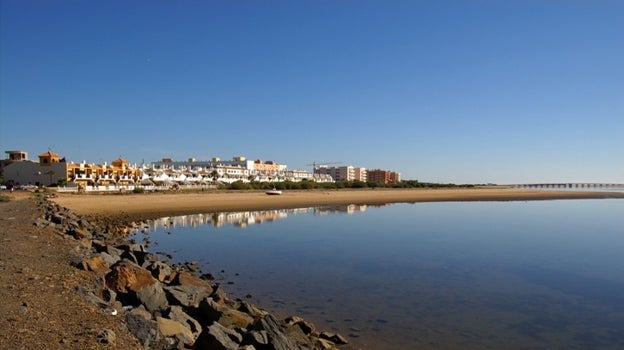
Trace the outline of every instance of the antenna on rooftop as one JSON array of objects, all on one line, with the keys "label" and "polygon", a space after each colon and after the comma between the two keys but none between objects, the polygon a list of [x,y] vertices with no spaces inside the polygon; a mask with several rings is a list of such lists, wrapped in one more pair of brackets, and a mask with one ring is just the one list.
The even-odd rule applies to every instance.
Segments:
[{"label": "antenna on rooftop", "polygon": [[308,166],[312,166],[312,172],[314,175],[314,172],[317,167],[318,166],[325,165],[342,164],[342,162],[321,162],[313,161],[313,163],[309,164],[305,164]]}]

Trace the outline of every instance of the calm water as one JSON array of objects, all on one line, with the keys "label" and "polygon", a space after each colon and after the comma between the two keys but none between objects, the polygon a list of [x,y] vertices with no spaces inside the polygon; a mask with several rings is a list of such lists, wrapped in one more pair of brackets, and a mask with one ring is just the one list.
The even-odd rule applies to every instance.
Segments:
[{"label": "calm water", "polygon": [[333,329],[348,337],[352,344],[372,349],[624,349],[624,200],[595,200],[395,204],[379,207],[357,206],[257,212],[192,215],[154,221],[150,230],[151,250],[173,253],[176,261],[198,260],[204,271],[214,273],[232,297],[253,296],[251,301],[281,316],[297,314],[314,323],[321,329]]}]

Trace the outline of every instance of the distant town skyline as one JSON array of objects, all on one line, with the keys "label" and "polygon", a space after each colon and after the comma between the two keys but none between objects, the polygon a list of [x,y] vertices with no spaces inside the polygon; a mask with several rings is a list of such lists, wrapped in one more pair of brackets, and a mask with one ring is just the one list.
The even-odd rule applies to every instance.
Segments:
[{"label": "distant town skyline", "polygon": [[183,2],[123,1],[91,2],[4,0],[0,4],[0,151],[23,150],[36,155],[50,149],[72,161],[109,162],[121,156],[131,163],[154,162],[168,157],[176,160],[245,157],[286,163],[290,169],[311,169],[310,163],[327,163],[396,170],[407,180],[461,183],[624,182],[624,22],[624,2],[618,1],[351,1]]}]

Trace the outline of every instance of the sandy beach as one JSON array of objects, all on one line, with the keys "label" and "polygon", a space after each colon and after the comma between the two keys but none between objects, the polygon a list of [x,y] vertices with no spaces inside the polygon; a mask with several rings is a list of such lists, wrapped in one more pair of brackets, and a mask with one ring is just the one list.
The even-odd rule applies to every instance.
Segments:
[{"label": "sandy beach", "polygon": [[165,216],[226,211],[291,208],[333,204],[374,204],[408,202],[476,201],[498,201],[615,198],[624,198],[624,193],[577,191],[553,191],[504,188],[470,188],[468,189],[383,189],[316,191],[285,191],[281,196],[269,196],[259,191],[213,191],[186,193],[182,192],[171,192],[161,193],[100,195],[94,194],[63,194],[54,199],[58,204],[71,209],[78,214],[97,217],[123,217],[133,219],[147,219]]}]

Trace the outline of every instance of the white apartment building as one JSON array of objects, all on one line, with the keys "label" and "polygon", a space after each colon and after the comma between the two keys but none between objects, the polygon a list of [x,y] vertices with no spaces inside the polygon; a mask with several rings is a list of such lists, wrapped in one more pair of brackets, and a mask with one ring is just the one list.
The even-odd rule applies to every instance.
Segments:
[{"label": "white apartment building", "polygon": [[348,166],[334,167],[320,166],[314,169],[314,174],[330,175],[336,182],[343,181],[367,181],[366,169],[360,167],[356,168],[350,165]]}]

